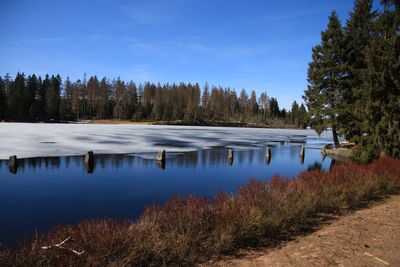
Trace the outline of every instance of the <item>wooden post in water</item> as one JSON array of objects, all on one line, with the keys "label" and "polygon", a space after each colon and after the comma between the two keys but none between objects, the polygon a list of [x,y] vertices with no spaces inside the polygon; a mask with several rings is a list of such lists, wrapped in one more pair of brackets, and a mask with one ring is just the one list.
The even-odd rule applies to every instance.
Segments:
[{"label": "wooden post in water", "polygon": [[166,154],[165,150],[162,150],[158,152],[156,160],[157,160],[157,164],[158,166],[161,170],[165,170],[166,160]]},{"label": "wooden post in water", "polygon": [[305,147],[306,146],[302,145],[300,151],[300,157],[304,157],[305,155]]},{"label": "wooden post in water", "polygon": [[89,173],[93,173],[94,167],[94,156],[93,151],[88,151],[86,155],[85,156],[84,162],[85,164],[85,168],[88,174]]},{"label": "wooden post in water", "polygon": [[164,162],[165,163],[166,158],[166,154],[165,150],[162,150],[158,152],[156,160],[160,162]]},{"label": "wooden post in water", "polygon": [[299,157],[300,155],[300,160],[301,164],[304,164],[305,152],[305,147],[303,144],[301,147]]},{"label": "wooden post in water", "polygon": [[15,155],[13,155],[9,157],[9,171],[14,174],[18,173],[17,172],[18,164],[17,156]]},{"label": "wooden post in water", "polygon": [[228,164],[231,165],[233,164],[234,153],[232,149],[229,149],[228,152]]},{"label": "wooden post in water", "polygon": [[265,159],[267,164],[269,164],[271,160],[271,151],[268,145],[266,146],[266,150]]}]

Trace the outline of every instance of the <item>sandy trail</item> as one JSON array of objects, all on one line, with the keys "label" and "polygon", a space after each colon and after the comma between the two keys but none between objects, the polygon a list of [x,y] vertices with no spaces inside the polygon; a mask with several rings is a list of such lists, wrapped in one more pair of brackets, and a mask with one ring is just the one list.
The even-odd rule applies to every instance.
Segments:
[{"label": "sandy trail", "polygon": [[212,264],[215,266],[400,266],[400,196],[393,196],[372,207],[366,208],[344,216],[315,232],[309,235],[287,243],[283,247],[261,252],[247,252],[243,258],[226,260]]}]

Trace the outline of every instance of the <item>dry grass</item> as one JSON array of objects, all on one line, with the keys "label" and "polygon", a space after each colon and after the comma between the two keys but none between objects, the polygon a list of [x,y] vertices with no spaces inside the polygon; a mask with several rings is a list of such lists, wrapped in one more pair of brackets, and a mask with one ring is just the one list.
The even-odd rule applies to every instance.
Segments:
[{"label": "dry grass", "polygon": [[[75,225],[59,227],[24,243],[20,248],[14,250],[4,249],[0,250],[0,266],[74,266],[79,265],[102,266],[129,266],[190,265],[235,252],[238,248],[273,245],[283,239],[297,234],[308,228],[320,213],[338,213],[346,209],[355,208],[377,197],[399,192],[400,186],[400,159],[382,158],[368,165],[360,165],[353,163],[347,163],[335,166],[330,172],[311,171],[300,174],[297,178],[290,180],[280,177],[275,177],[268,182],[252,180],[242,187],[232,196],[220,192],[211,202],[198,196],[175,197],[161,206],[155,205],[149,206],[137,222],[115,222],[111,220],[100,220],[86,221]],[[70,235],[71,239],[65,245],[66,249],[58,249],[42,250],[41,246],[59,243]],[[73,249],[86,252],[79,256],[67,249]]]}]

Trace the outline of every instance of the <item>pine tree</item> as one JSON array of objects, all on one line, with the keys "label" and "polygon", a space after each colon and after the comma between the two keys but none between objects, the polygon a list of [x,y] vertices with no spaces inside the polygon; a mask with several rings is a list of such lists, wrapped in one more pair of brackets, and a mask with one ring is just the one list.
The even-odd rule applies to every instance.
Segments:
[{"label": "pine tree", "polygon": [[311,126],[319,133],[331,126],[335,147],[339,144],[337,132],[337,128],[339,124],[338,116],[341,109],[342,97],[341,82],[344,76],[344,65],[343,61],[344,39],[343,31],[338,16],[334,10],[330,15],[327,29],[321,33],[322,43],[312,49],[312,61],[309,65],[308,74],[308,87],[305,92],[304,99],[310,112]]},{"label": "pine tree", "polygon": [[306,128],[308,124],[307,110],[306,109],[303,103],[302,103],[299,109],[298,117],[299,121],[299,127],[304,128]]},{"label": "pine tree", "polygon": [[65,83],[65,87],[63,91],[62,89],[62,95],[60,105],[60,118],[64,120],[72,120],[74,119],[74,115],[72,113],[72,103],[73,89],[73,85],[69,78],[70,77],[67,77]]},{"label": "pine tree", "polygon": [[269,112],[271,115],[271,116],[275,117],[279,117],[280,115],[280,111],[279,104],[276,98],[272,97],[270,101],[270,103],[269,108],[270,108]]},{"label": "pine tree", "polygon": [[59,109],[61,98],[61,78],[58,74],[57,76],[52,75],[50,79],[47,75],[43,83],[45,90],[45,99],[47,115],[47,119],[52,120],[59,120]]},{"label": "pine tree", "polygon": [[27,83],[27,89],[25,93],[24,108],[24,117],[30,120],[34,120],[37,119],[36,100],[36,96],[38,92],[38,80],[35,74],[28,76]]},{"label": "pine tree", "polygon": [[152,106],[152,116],[153,118],[156,122],[161,119],[162,113],[163,108],[162,89],[160,84],[159,83],[155,89],[155,91],[154,100]]},{"label": "pine tree", "polygon": [[246,115],[247,115],[248,99],[248,95],[244,88],[242,89],[240,94],[238,102],[239,106],[239,112],[241,115],[240,120],[241,122],[245,122],[247,118]]},{"label": "pine tree", "polygon": [[299,106],[297,102],[295,100],[292,104],[291,110],[290,113],[290,122],[293,124],[298,126],[299,124]]},{"label": "pine tree", "polygon": [[257,97],[255,92],[254,89],[251,93],[249,100],[247,113],[249,118],[253,118],[258,115],[258,111],[259,109],[257,101]]},{"label": "pine tree", "polygon": [[8,88],[7,95],[7,108],[9,112],[9,116],[11,120],[19,121],[23,121],[27,119],[23,117],[24,113],[23,110],[24,106],[24,96],[26,87],[25,84],[25,77],[23,73],[17,73],[17,74],[14,81],[10,83],[9,90]]},{"label": "pine tree", "polygon": [[368,74],[366,82],[368,88],[367,95],[368,100],[367,104],[368,116],[368,130],[362,141],[364,146],[368,146],[371,151],[376,151],[393,156],[400,156],[400,71],[400,3],[397,1],[384,1],[386,5],[384,11],[376,22],[378,33],[372,37],[366,52],[366,59],[368,67]]},{"label": "pine tree", "polygon": [[372,11],[372,0],[356,0],[352,11],[345,27],[345,51],[344,55],[345,65],[345,74],[342,80],[342,103],[340,113],[341,132],[345,134],[346,138],[351,139],[355,141],[361,137],[369,130],[368,119],[368,114],[367,107],[369,86],[366,84],[368,71],[368,67],[366,57],[367,48],[374,33],[374,21],[377,15],[376,11]]},{"label": "pine tree", "polygon": [[116,119],[121,119],[123,118],[124,108],[123,104],[125,93],[125,83],[118,78],[114,83],[113,81],[114,93],[114,99],[115,103],[113,111],[113,117]]},{"label": "pine tree", "polygon": [[97,76],[93,76],[89,78],[87,85],[87,105],[89,116],[92,117],[96,116],[97,98],[98,100],[97,96],[99,95],[99,82],[97,78]]},{"label": "pine tree", "polygon": [[207,120],[211,119],[210,118],[210,96],[208,83],[206,82],[204,87],[202,96],[201,105],[203,112],[203,117]]},{"label": "pine tree", "polygon": [[6,117],[6,92],[5,83],[1,77],[0,78],[0,121],[5,119]]}]

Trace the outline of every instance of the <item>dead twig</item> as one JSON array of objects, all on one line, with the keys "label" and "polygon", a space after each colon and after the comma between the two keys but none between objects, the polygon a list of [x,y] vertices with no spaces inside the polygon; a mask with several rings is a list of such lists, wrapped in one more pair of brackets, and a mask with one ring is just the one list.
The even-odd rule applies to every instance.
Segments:
[{"label": "dead twig", "polygon": [[65,243],[72,237],[70,236],[61,242],[57,244],[48,246],[42,246],[41,249],[47,250],[53,248],[58,248],[67,250],[72,252],[79,256],[80,255],[84,253],[84,251],[79,252],[73,249],[71,249],[61,246]]},{"label": "dead twig", "polygon": [[368,256],[372,257],[376,260],[388,266],[390,265],[389,263],[373,255],[369,253],[365,252],[364,254]]}]

